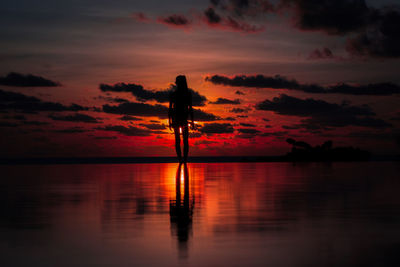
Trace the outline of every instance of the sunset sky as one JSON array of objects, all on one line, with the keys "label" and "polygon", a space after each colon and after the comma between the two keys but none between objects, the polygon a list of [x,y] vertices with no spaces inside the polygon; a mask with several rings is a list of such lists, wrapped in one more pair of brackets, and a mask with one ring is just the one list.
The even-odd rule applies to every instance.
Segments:
[{"label": "sunset sky", "polygon": [[191,156],[281,155],[289,151],[291,147],[284,141],[288,138],[306,141],[314,145],[333,140],[335,146],[355,146],[368,150],[377,155],[392,155],[400,153],[400,6],[397,0],[269,0],[215,0],[175,1],[82,0],[56,1],[4,0],[0,7],[0,157],[171,156],[176,155],[173,147],[174,137],[168,126],[166,97],[178,74],[186,75],[189,87],[194,90],[195,116],[198,130],[191,132]]}]

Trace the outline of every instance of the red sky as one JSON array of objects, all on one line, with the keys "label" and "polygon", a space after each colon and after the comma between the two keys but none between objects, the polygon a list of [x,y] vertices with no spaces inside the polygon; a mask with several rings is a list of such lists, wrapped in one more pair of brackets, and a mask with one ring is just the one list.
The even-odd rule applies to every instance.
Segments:
[{"label": "red sky", "polygon": [[[350,0],[334,1],[323,0],[316,8],[305,1],[200,1],[137,2],[116,1],[111,5],[105,2],[83,1],[78,5],[66,0],[56,4],[46,1],[34,6],[28,1],[7,1],[1,9],[1,23],[8,26],[1,30],[0,107],[1,157],[82,156],[174,156],[172,132],[167,128],[166,110],[155,105],[168,106],[166,102],[157,102],[157,98],[138,98],[138,89],[131,84],[140,85],[146,93],[167,90],[179,74],[186,74],[189,87],[207,99],[196,108],[215,116],[206,121],[197,120],[199,129],[190,140],[192,155],[200,156],[251,155],[279,155],[291,150],[285,140],[289,137],[309,142],[314,145],[330,140],[341,146],[358,146],[378,154],[396,154],[399,150],[399,108],[400,78],[398,74],[400,51],[398,29],[400,25],[400,13],[395,1],[360,1],[355,4]],[[127,112],[110,113],[105,106],[117,107],[126,103],[143,103],[141,107],[131,105],[128,113],[139,120],[120,120]],[[99,84],[107,84],[110,88],[119,83],[126,83],[125,92],[102,91]],[[151,116],[143,110],[144,106],[159,110]],[[213,104],[220,98],[224,104]],[[239,99],[239,104],[227,103]],[[18,74],[8,76],[11,71]],[[377,19],[371,14],[379,14]]]}]

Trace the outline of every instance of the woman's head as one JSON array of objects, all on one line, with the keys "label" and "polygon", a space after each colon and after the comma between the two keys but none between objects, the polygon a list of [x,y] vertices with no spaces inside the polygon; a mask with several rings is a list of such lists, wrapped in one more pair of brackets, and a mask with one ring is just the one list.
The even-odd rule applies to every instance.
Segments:
[{"label": "woman's head", "polygon": [[184,89],[188,89],[186,78],[184,75],[180,75],[176,77],[176,85],[178,90]]}]

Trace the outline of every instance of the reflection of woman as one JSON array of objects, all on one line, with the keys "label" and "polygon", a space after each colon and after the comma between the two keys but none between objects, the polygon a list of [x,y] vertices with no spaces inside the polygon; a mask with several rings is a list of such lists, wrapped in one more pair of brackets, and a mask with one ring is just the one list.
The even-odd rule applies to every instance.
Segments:
[{"label": "reflection of woman", "polygon": [[169,110],[168,114],[169,120],[169,129],[174,128],[175,138],[175,146],[177,155],[180,163],[182,161],[182,157],[180,145],[180,133],[183,137],[184,157],[183,161],[187,162],[188,153],[189,149],[188,138],[189,133],[188,124],[188,118],[190,114],[191,124],[194,128],[193,110],[192,105],[192,97],[191,93],[188,89],[185,75],[180,75],[176,77],[176,90],[170,93],[170,97]]}]

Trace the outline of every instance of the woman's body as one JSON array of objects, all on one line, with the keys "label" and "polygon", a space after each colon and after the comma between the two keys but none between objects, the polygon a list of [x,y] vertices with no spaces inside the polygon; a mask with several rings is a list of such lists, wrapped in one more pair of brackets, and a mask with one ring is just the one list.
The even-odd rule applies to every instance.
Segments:
[{"label": "woman's body", "polygon": [[169,119],[169,129],[174,128],[175,138],[175,146],[177,155],[180,163],[182,161],[182,157],[180,145],[180,134],[182,133],[183,138],[184,154],[184,162],[186,162],[188,156],[189,146],[188,142],[189,128],[188,118],[190,117],[192,126],[194,126],[193,115],[192,100],[192,96],[187,86],[186,77],[182,75],[176,76],[176,91],[171,92],[170,96],[169,111],[168,115]]}]

